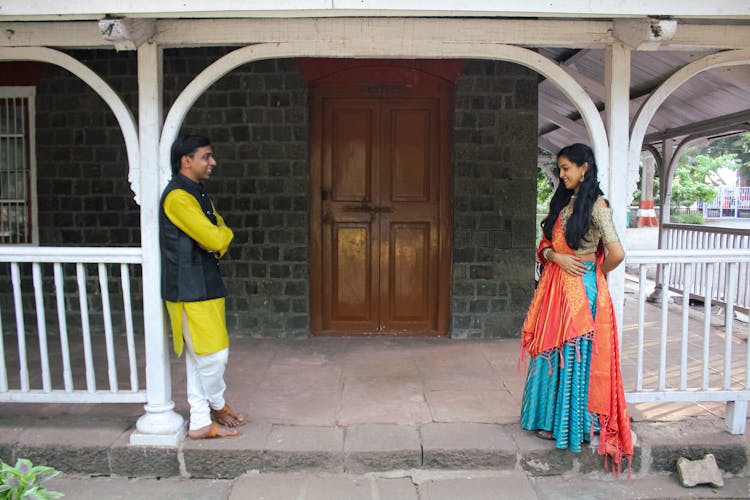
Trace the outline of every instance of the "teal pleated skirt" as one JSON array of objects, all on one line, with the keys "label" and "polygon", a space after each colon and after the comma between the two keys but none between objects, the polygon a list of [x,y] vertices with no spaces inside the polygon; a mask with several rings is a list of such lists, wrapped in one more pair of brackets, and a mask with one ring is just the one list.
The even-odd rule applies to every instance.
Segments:
[{"label": "teal pleated skirt", "polygon": [[[550,431],[555,439],[557,448],[580,452],[582,443],[590,440],[591,431],[598,431],[598,419],[588,411],[588,395],[592,340],[591,335],[587,334],[550,351],[541,354],[531,359],[525,384],[521,412],[521,428],[529,430],[543,430]],[[596,313],[596,299],[597,293],[595,263],[585,263],[589,269],[583,278],[590,308],[594,317]]]}]

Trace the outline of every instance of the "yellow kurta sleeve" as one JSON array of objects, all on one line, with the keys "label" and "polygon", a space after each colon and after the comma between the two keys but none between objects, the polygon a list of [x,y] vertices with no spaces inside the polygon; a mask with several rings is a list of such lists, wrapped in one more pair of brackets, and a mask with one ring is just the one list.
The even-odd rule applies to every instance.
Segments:
[{"label": "yellow kurta sleeve", "polygon": [[181,189],[176,189],[167,194],[164,200],[164,208],[166,215],[172,223],[194,240],[203,248],[216,252],[220,258],[225,254],[233,238],[233,231],[226,226],[223,219],[211,205],[217,220],[217,225],[213,224],[202,211],[200,205],[196,199],[186,191]]}]

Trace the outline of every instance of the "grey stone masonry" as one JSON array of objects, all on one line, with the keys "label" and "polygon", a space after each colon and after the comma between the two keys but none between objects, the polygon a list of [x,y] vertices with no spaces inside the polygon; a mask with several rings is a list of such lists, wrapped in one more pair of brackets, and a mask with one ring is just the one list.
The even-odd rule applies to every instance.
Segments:
[{"label": "grey stone masonry", "polygon": [[521,324],[533,292],[537,151],[537,74],[515,64],[489,61],[469,61],[464,74],[458,79],[456,87],[454,133],[454,185],[452,325],[452,337],[513,338],[520,336]]},{"label": "grey stone masonry", "polygon": [[[197,99],[186,116],[182,130],[210,136],[218,163],[207,189],[236,238],[221,266],[229,292],[226,311],[230,334],[260,337],[305,337],[309,335],[309,141],[308,86],[293,59],[271,59],[241,65],[219,79]],[[503,62],[470,60],[457,82],[455,96],[453,176],[454,196],[451,301],[452,337],[517,337],[533,288],[533,252],[535,229],[537,74],[518,65]],[[91,88],[74,76],[50,64],[42,78],[37,91],[37,182],[40,244],[45,245],[83,246],[140,245],[140,208],[133,198],[128,179],[128,161],[122,134],[113,113]],[[137,54],[110,50],[70,51],[71,55],[103,77],[122,98],[133,114],[137,115]],[[166,114],[186,85],[213,62],[234,49],[227,47],[166,49],[164,53],[164,109]],[[140,311],[138,268],[133,269],[134,310]],[[71,323],[76,323],[77,297],[70,296]],[[54,317],[54,300],[47,300],[48,317]],[[91,289],[97,288],[96,276],[91,273]],[[4,317],[13,318],[11,309],[0,311]],[[32,309],[26,325],[35,324]],[[119,287],[113,270],[112,289]],[[142,319],[136,316],[136,328],[142,328]],[[68,289],[75,289],[74,276]],[[0,273],[0,285],[7,278]]]}]

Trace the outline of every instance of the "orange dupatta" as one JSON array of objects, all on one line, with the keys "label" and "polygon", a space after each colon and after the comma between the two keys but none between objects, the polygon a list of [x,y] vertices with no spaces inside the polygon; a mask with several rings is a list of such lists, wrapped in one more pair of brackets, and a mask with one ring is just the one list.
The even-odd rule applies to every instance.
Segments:
[{"label": "orange dupatta", "polygon": [[620,471],[623,456],[632,459],[633,448],[629,416],[625,401],[621,375],[615,315],[606,279],[599,268],[605,256],[603,251],[597,252],[596,280],[597,284],[597,296],[596,319],[592,317],[582,277],[570,275],[555,264],[544,260],[542,254],[544,249],[551,248],[558,253],[575,254],[566,242],[559,216],[553,229],[552,242],[544,236],[537,250],[537,254],[545,266],[522,329],[522,349],[534,357],[547,352],[593,331],[593,347],[591,357],[588,410],[598,415],[600,426],[599,454],[610,456]]}]

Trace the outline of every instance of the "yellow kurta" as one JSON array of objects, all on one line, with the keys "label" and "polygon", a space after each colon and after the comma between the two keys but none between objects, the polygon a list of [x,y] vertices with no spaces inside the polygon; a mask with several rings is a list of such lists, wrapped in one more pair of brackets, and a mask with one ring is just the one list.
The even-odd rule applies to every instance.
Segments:
[{"label": "yellow kurta", "polygon": [[[182,323],[185,310],[194,350],[199,355],[211,354],[229,346],[229,341],[225,317],[225,298],[219,298],[202,301],[190,302],[175,302],[165,301],[172,329],[174,349],[179,356],[183,350]],[[172,223],[194,240],[203,248],[214,252],[218,259],[226,253],[234,233],[226,226],[222,217],[213,209],[218,224],[213,224],[203,213],[198,202],[191,194],[181,189],[175,189],[164,198],[164,208],[166,215]]]}]

